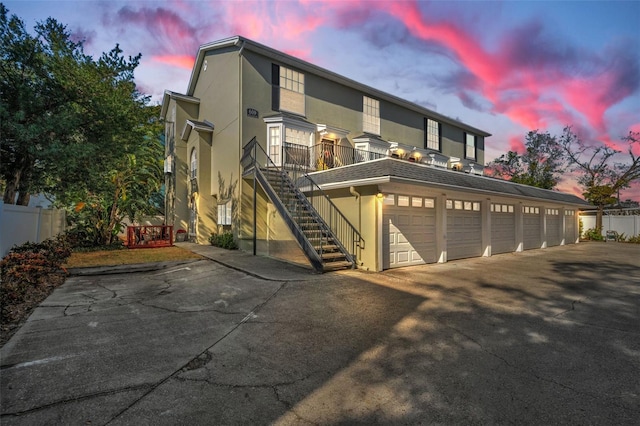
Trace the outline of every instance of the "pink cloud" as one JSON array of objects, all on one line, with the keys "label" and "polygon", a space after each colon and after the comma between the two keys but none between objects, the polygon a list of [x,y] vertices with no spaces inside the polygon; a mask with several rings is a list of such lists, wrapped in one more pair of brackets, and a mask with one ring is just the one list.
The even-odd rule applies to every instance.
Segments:
[{"label": "pink cloud", "polygon": [[510,136],[508,140],[509,146],[509,150],[512,151],[519,153],[523,153],[525,150],[524,140],[522,136]]},{"label": "pink cloud", "polygon": [[190,70],[192,69],[195,61],[195,59],[193,56],[185,55],[153,55],[152,60],[162,63]]}]

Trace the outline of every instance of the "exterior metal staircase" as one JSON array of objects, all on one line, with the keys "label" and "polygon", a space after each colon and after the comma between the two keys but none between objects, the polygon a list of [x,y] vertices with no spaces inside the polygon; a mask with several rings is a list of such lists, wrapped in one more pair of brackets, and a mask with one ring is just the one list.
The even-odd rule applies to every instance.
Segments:
[{"label": "exterior metal staircase", "polygon": [[[254,137],[244,148],[242,160],[244,178],[252,176],[263,189],[282,217],[313,267],[319,272],[355,267],[358,250],[365,245],[359,233],[339,211],[315,183],[307,176],[285,170],[274,163]],[[342,234],[345,245],[338,234]]]}]

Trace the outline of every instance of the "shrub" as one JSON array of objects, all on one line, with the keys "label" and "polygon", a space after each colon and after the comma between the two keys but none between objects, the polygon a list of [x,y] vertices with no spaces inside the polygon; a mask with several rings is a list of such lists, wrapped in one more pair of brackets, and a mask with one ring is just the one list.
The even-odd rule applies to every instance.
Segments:
[{"label": "shrub", "polygon": [[211,245],[227,249],[232,250],[238,249],[238,245],[237,245],[231,232],[227,232],[220,234],[212,234],[209,239]]},{"label": "shrub", "polygon": [[584,233],[584,237],[586,240],[599,241],[604,241],[604,237],[603,237],[600,229],[596,228],[589,228],[591,229],[587,229]]},{"label": "shrub", "polygon": [[633,236],[626,239],[626,242],[629,243],[640,244],[640,233],[639,235]]},{"label": "shrub", "polygon": [[53,282],[60,283],[64,281],[63,279],[51,279],[52,275],[61,273],[62,264],[66,261],[71,254],[70,244],[66,236],[62,235],[39,243],[26,243],[20,246],[14,246],[9,253],[0,262],[0,302],[2,306],[1,315],[2,323],[13,320],[13,315],[20,311],[15,307],[29,300],[38,297],[42,298],[46,297]]}]

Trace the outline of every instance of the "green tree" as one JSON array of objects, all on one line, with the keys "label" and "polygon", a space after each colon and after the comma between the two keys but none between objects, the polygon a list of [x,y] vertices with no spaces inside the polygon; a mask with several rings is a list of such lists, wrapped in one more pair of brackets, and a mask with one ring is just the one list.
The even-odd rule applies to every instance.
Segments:
[{"label": "green tree", "polygon": [[148,106],[149,98],[138,92],[134,80],[134,72],[140,61],[140,55],[126,58],[118,45],[95,60],[84,53],[82,43],[74,42],[64,26],[51,18],[35,26],[35,37],[28,34],[21,20],[14,15],[9,18],[7,9],[0,3],[0,97],[0,141],[4,203],[27,204],[30,192],[42,192],[53,195],[58,206],[78,206],[70,216],[83,222],[98,244],[111,242],[123,215],[135,216],[149,211],[151,199],[162,183],[162,146],[159,140],[158,108]]},{"label": "green tree", "polygon": [[602,218],[604,207],[616,202],[619,191],[629,187],[634,182],[640,180],[640,155],[635,155],[634,150],[638,151],[640,144],[640,132],[631,132],[621,139],[628,145],[626,160],[618,161],[621,156],[622,152],[604,144],[592,145],[587,145],[572,131],[571,126],[566,126],[560,139],[560,144],[573,171],[578,173],[578,182],[584,190],[583,195],[587,201],[598,207],[596,222],[596,229],[602,229]]},{"label": "green tree", "polygon": [[547,133],[541,133],[536,130],[528,132],[525,138],[525,152],[521,154],[514,151],[510,151],[493,160],[487,165],[488,173],[496,177],[509,180],[513,182],[546,189],[553,189],[558,184],[565,158],[556,138]]}]

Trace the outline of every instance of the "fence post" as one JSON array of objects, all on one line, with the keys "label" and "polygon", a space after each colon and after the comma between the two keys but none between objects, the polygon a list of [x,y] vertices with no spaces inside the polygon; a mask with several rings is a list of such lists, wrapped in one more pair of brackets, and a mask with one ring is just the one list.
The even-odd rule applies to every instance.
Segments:
[{"label": "fence post", "polygon": [[42,208],[41,206],[37,206],[38,212],[36,227],[36,235],[34,240],[36,243],[40,243],[40,235],[42,216]]}]

